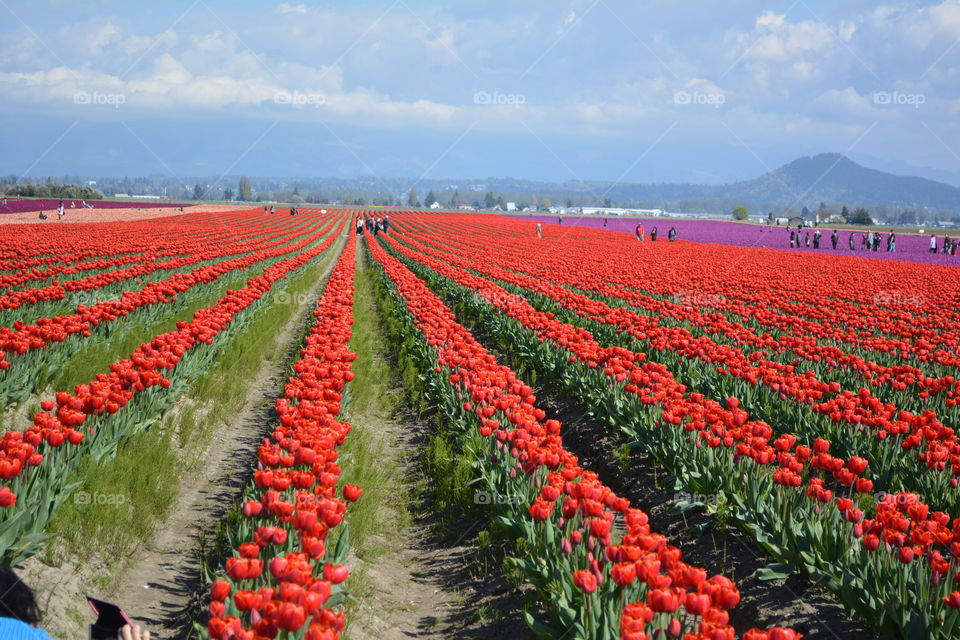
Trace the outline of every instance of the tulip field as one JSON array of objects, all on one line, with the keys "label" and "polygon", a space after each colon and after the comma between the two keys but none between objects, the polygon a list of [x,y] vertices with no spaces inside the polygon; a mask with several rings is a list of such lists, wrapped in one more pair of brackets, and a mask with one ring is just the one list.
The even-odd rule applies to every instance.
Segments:
[{"label": "tulip field", "polygon": [[384,339],[405,386],[463,453],[472,489],[497,498],[474,508],[509,546],[501,567],[536,599],[506,623],[521,637],[644,640],[650,638],[789,640],[805,636],[803,630],[737,615],[742,591],[716,560],[685,562],[678,540],[658,532],[633,495],[590,466],[553,407],[557,401],[588,410],[629,453],[620,462],[629,476],[652,464],[665,473],[664,502],[679,491],[693,497],[682,508],[725,520],[766,555],[760,578],[775,581],[798,575],[814,583],[876,638],[960,638],[960,378],[960,313],[955,302],[960,276],[954,266],[687,241],[642,241],[608,229],[545,223],[538,239],[535,221],[489,215],[390,210],[389,232],[354,234],[356,216],[382,216],[383,210],[303,208],[299,215],[266,215],[259,207],[108,224],[0,225],[0,404],[5,408],[0,456],[0,555],[13,566],[53,545],[49,526],[80,485],[75,476],[84,464],[106,462],[131,438],[156,428],[245,327],[277,305],[283,285],[326,256],[332,265],[318,298],[310,300],[280,394],[275,398],[232,513],[221,525],[220,548],[196,579],[203,612],[193,620],[194,638],[233,639],[351,637],[357,555],[351,544],[350,517],[372,488],[344,482],[344,470],[357,461],[341,452],[356,426],[345,419],[354,380],[387,374],[359,366],[352,348],[358,269],[370,270]]}]

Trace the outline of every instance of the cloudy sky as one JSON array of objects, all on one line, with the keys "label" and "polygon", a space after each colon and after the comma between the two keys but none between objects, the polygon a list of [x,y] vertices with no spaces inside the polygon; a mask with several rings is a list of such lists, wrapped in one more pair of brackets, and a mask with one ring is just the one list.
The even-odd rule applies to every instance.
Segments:
[{"label": "cloudy sky", "polygon": [[872,167],[939,178],[960,185],[960,2],[854,1],[556,0],[437,2],[418,0],[286,3],[206,0],[161,2],[0,0],[0,113],[4,151],[0,173],[23,175],[204,175],[454,177],[510,176],[557,181],[587,179],[716,183],[751,178],[802,155],[835,150]]}]

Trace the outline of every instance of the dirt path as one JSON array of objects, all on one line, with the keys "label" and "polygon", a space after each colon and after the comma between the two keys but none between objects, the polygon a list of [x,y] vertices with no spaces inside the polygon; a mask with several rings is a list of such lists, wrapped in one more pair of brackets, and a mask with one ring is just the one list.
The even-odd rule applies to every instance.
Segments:
[{"label": "dirt path", "polygon": [[[496,567],[484,566],[477,551],[476,537],[484,522],[464,521],[455,532],[441,529],[423,491],[428,479],[424,478],[419,457],[425,451],[431,426],[406,413],[393,363],[388,358],[378,324],[376,306],[362,252],[358,251],[358,278],[355,305],[354,338],[350,345],[359,355],[354,367],[357,376],[346,411],[353,428],[348,438],[346,452],[360,469],[344,467],[366,491],[354,508],[365,502],[368,513],[357,515],[365,524],[351,522],[351,591],[357,601],[348,612],[349,622],[345,637],[351,640],[382,640],[470,638],[523,640],[530,637],[523,622],[518,589],[506,583]],[[359,540],[354,540],[354,529],[361,527]],[[360,376],[367,374],[369,378],[361,384]]]},{"label": "dirt path", "polygon": [[[204,462],[183,477],[175,508],[135,556],[135,561],[123,571],[112,588],[99,584],[104,578],[97,575],[104,565],[96,560],[77,565],[70,558],[46,565],[38,555],[25,562],[19,573],[39,593],[49,595],[40,603],[45,612],[45,628],[60,638],[86,637],[87,611],[82,612],[84,592],[106,593],[130,615],[152,631],[151,637],[163,640],[183,637],[192,603],[196,595],[200,565],[197,553],[201,540],[209,538],[249,479],[255,461],[256,447],[272,420],[273,400],[282,390],[289,358],[279,357],[258,372],[248,386],[248,392],[232,424],[220,426],[212,435],[201,458]],[[284,354],[298,348],[292,341],[313,320],[310,312],[335,262],[333,258],[286,324],[275,334],[275,353]],[[344,244],[342,238],[336,242],[333,255],[338,256]],[[176,472],[177,464],[171,460],[171,472]]]}]

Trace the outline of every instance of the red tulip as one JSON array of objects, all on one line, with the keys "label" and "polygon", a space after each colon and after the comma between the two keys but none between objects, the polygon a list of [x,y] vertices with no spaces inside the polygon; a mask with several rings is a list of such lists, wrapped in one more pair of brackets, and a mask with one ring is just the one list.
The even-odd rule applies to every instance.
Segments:
[{"label": "red tulip", "polygon": [[578,570],[573,573],[573,581],[574,585],[586,594],[590,594],[595,592],[597,588],[597,581],[595,575],[591,572],[587,570]]},{"label": "red tulip", "polygon": [[349,575],[349,571],[344,565],[333,565],[328,563],[324,565],[323,571],[323,575],[325,579],[334,584],[339,584],[345,581]]},{"label": "red tulip", "polygon": [[350,502],[355,502],[359,499],[363,492],[361,488],[356,485],[350,484],[345,484],[343,487],[343,494],[344,498]]},{"label": "red tulip", "polygon": [[0,490],[0,507],[10,507],[16,504],[17,500],[17,496],[7,487],[2,487]]},{"label": "red tulip", "polygon": [[657,612],[664,613],[670,613],[675,611],[679,608],[680,604],[679,598],[675,592],[669,589],[652,589],[647,596],[647,601],[652,609]]},{"label": "red tulip", "polygon": [[231,589],[230,583],[222,579],[213,580],[211,587],[211,599],[215,601],[224,601],[229,596]]}]

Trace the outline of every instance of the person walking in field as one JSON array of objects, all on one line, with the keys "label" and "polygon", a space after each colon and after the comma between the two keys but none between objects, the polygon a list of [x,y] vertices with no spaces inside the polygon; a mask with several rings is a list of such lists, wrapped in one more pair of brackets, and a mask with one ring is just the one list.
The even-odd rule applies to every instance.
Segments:
[{"label": "person walking in field", "polygon": [[813,245],[814,249],[819,249],[821,236],[821,232],[818,228],[814,233],[813,240]]},{"label": "person walking in field", "polygon": [[804,243],[805,247],[809,247],[810,245],[810,234],[808,230],[804,235]]},{"label": "person walking in field", "polygon": [[669,231],[668,232],[668,240],[673,243],[676,239],[677,235],[677,233],[674,227],[671,227]]},{"label": "person walking in field", "polygon": [[835,229],[832,234],[831,237],[831,241],[833,250],[836,250],[837,248],[839,237],[838,231]]},{"label": "person walking in field", "polygon": [[937,242],[935,237],[932,233],[930,236],[929,253],[934,254],[937,252]]},{"label": "person walking in field", "polygon": [[795,248],[795,233],[796,233],[791,227],[790,229],[790,245],[789,243],[790,248]]},{"label": "person walking in field", "polygon": [[949,235],[945,234],[944,239],[944,246],[943,251],[944,255],[949,253],[949,248],[951,243],[951,239]]},{"label": "person walking in field", "polygon": [[389,215],[385,215],[383,225],[383,232],[386,234],[390,233],[389,232],[390,222]]},{"label": "person walking in field", "polygon": [[356,235],[359,236],[363,235],[363,222],[362,218],[358,215],[356,219],[355,227],[356,229]]},{"label": "person walking in field", "polygon": [[635,234],[638,241],[642,242],[644,239],[644,228],[642,224],[638,224],[635,229]]},{"label": "person walking in field", "polygon": [[542,227],[541,223],[538,222],[536,226],[536,234],[538,238],[538,239],[542,239],[543,235],[542,234]]},{"label": "person walking in field", "polygon": [[654,226],[651,231],[651,241],[655,242],[657,240],[658,230],[656,226]]},{"label": "person walking in field", "polygon": [[891,229],[887,239],[887,252],[896,252],[896,237],[894,231]]},{"label": "person walking in field", "polygon": [[849,249],[851,251],[855,250],[855,240],[854,233],[851,231],[849,235],[848,241]]},{"label": "person walking in field", "polygon": [[[604,218],[603,221],[603,227],[606,228],[607,226],[607,222],[608,222],[607,218]],[[5,203],[4,204],[5,206]]]}]

